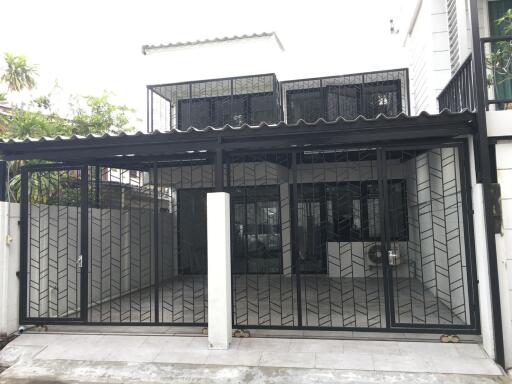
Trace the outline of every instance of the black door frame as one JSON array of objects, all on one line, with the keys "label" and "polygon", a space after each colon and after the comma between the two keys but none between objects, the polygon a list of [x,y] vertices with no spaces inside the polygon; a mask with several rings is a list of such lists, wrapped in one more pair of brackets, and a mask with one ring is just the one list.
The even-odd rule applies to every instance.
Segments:
[{"label": "black door frame", "polygon": [[[84,165],[40,164],[42,165],[26,165],[21,168],[20,219],[20,295],[19,314],[20,324],[35,324],[84,323],[87,319],[88,285],[88,175],[88,167]],[[80,282],[76,283],[80,285],[80,315],[77,317],[29,317],[30,305],[28,302],[28,296],[27,287],[29,247],[30,247],[28,225],[29,227],[29,186],[28,182],[30,173],[41,172],[62,171],[65,170],[70,171],[74,170],[80,172],[80,252],[81,259],[80,272]]]}]

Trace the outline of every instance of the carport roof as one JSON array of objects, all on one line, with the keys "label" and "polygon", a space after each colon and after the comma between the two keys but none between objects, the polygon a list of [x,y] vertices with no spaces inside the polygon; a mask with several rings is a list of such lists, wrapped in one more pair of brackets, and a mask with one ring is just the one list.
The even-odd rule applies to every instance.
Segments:
[{"label": "carport roof", "polygon": [[25,159],[36,159],[69,162],[99,159],[124,157],[165,155],[196,152],[208,152],[217,150],[291,148],[307,146],[362,144],[406,140],[414,140],[453,137],[472,133],[476,122],[475,113],[465,110],[456,113],[444,110],[438,114],[430,114],[423,112],[416,116],[409,116],[403,113],[393,117],[381,115],[371,119],[360,116],[352,121],[341,117],[334,121],[319,119],[314,122],[299,121],[293,124],[282,122],[275,124],[262,123],[256,126],[244,125],[237,127],[226,125],[222,127],[190,128],[186,130],[156,131],[149,133],[144,132],[78,136],[80,135],[17,139],[0,139],[0,152],[6,160]]}]

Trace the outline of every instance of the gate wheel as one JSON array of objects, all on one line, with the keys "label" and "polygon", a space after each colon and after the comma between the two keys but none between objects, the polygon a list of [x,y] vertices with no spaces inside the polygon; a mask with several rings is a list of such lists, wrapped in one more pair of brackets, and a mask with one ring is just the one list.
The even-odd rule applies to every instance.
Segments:
[{"label": "gate wheel", "polygon": [[460,340],[459,336],[455,335],[443,335],[440,337],[440,341],[443,343],[459,343],[460,341]]},{"label": "gate wheel", "polygon": [[250,332],[245,330],[235,330],[233,334],[234,337],[246,338],[250,337]]}]

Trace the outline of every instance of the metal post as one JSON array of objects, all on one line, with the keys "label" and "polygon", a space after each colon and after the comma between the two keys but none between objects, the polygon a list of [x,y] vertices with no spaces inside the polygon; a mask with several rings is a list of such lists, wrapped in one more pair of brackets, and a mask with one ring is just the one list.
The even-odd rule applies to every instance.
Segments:
[{"label": "metal post", "polygon": [[159,282],[159,238],[159,207],[158,184],[158,170],[157,163],[154,161],[152,170],[153,174],[153,202],[154,238],[154,269],[155,277],[154,275],[155,283],[154,293],[155,299],[155,321],[157,324],[160,320],[159,307],[159,289],[160,291]]},{"label": "metal post", "polygon": [[7,162],[3,160],[0,160],[0,201],[6,201],[7,199],[7,189],[8,173]]},{"label": "metal post", "polygon": [[[224,179],[223,156],[223,151],[221,148],[217,148],[216,152],[215,161],[215,170],[214,168],[215,176],[214,175],[215,183],[215,191],[218,192],[223,192],[224,190]],[[219,139],[219,143],[220,145],[220,141]]]},{"label": "metal post", "polygon": [[302,309],[301,286],[301,270],[298,242],[298,200],[297,177],[297,159],[298,153],[292,152],[291,157],[292,183],[292,187],[290,199],[291,221],[291,226],[292,234],[291,232],[292,246],[292,273],[295,273],[296,279],[297,311],[298,319],[298,326],[302,327]]},{"label": "metal post", "polygon": [[80,250],[82,258],[82,264],[80,274],[80,318],[83,322],[87,321],[88,313],[88,246],[89,242],[88,227],[88,195],[89,181],[88,176],[89,166],[82,166],[80,174],[81,180],[81,198],[80,207],[81,219],[80,223],[81,237]]},{"label": "metal post", "polygon": [[482,185],[484,204],[487,247],[488,251],[489,273],[491,294],[495,350],[495,361],[502,366],[504,366],[504,352],[499,281],[497,256],[493,222],[491,194],[490,190],[491,178],[491,170],[489,152],[489,145],[487,133],[486,120],[485,91],[484,87],[486,86],[482,62],[483,58],[480,41],[477,0],[469,0],[470,10],[473,64],[474,71],[475,85],[476,106],[478,129],[477,137],[478,143],[478,151],[477,155],[479,159],[480,173],[480,181]]}]

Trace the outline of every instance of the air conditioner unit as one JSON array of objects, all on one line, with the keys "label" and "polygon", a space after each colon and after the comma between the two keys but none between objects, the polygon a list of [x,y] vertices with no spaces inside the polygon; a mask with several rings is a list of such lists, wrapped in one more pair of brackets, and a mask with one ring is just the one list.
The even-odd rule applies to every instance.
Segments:
[{"label": "air conditioner unit", "polygon": [[[365,254],[367,265],[372,267],[375,266],[381,266],[383,262],[382,254],[381,249],[381,243],[369,243],[365,248]],[[388,262],[390,266],[395,266],[400,265],[401,262],[399,245],[396,243],[391,245],[391,249],[387,251]]]},{"label": "air conditioner unit", "polygon": [[379,243],[372,243],[365,247],[365,255],[367,263],[367,265],[371,266],[375,266],[382,265],[382,259],[381,244]]}]

